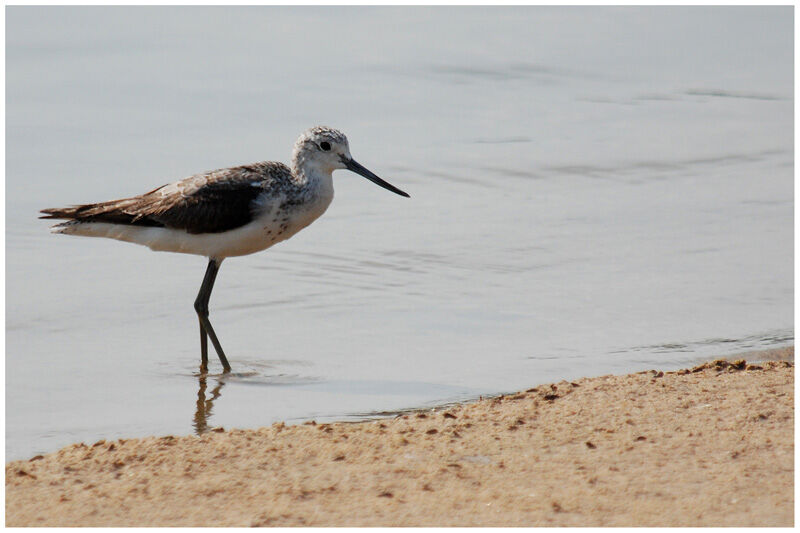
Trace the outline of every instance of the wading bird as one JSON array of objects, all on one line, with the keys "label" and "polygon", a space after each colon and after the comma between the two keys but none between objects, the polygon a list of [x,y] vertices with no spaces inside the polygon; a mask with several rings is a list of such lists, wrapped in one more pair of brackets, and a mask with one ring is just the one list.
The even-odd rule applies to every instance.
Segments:
[{"label": "wading bird", "polygon": [[337,169],[348,169],[401,196],[409,195],[378,177],[352,158],[346,136],[338,130],[317,126],[305,131],[294,145],[291,168],[280,162],[262,162],[197,174],[138,196],[112,201],[61,208],[44,209],[40,218],[68,220],[52,227],[53,233],[110,238],[147,246],[153,250],[192,254],[208,257],[208,266],[194,305],[199,319],[201,344],[201,370],[207,372],[207,340],[209,336],[226,373],[230,366],[209,319],[209,300],[220,265],[225,258],[250,254],[266,249],[293,236],[324,213],[334,197],[332,172]]}]

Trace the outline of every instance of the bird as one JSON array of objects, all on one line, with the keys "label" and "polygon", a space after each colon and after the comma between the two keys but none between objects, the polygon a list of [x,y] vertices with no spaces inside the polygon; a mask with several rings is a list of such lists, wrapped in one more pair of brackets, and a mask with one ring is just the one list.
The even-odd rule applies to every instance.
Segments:
[{"label": "bird", "polygon": [[58,234],[109,238],[146,246],[152,250],[199,255],[208,258],[207,268],[194,304],[199,321],[201,345],[201,372],[208,372],[208,341],[209,337],[226,374],[231,367],[209,319],[209,299],[223,259],[259,252],[290,238],[322,215],[331,203],[334,195],[332,176],[334,170],[347,169],[398,195],[409,198],[408,194],[385,181],[353,159],[347,138],[340,130],[317,125],[302,133],[294,144],[290,167],[281,162],[265,161],[196,174],[137,196],[104,202],[41,210],[39,218],[67,220],[51,227],[51,232]]}]

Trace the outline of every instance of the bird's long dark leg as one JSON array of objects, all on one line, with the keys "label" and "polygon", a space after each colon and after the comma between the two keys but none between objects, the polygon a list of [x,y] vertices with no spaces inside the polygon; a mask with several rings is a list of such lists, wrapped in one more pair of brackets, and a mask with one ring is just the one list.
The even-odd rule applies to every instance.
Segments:
[{"label": "bird's long dark leg", "polygon": [[223,366],[225,372],[229,372],[231,368],[229,364],[219,341],[208,318],[209,312],[208,305],[215,280],[221,261],[211,258],[209,262],[200,290],[194,304],[199,319],[201,332],[201,368],[203,372],[207,371],[207,335],[210,339]]},{"label": "bird's long dark leg", "polygon": [[201,344],[201,372],[205,374],[208,369],[207,344],[207,336],[205,328],[204,328],[202,319],[199,319],[200,338]]}]

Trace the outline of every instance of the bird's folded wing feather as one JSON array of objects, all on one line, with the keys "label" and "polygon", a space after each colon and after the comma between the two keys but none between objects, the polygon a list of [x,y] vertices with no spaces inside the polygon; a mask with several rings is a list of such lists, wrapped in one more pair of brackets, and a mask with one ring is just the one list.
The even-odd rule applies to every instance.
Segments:
[{"label": "bird's folded wing feather", "polygon": [[101,203],[80,205],[67,208],[45,209],[41,218],[69,219],[85,222],[97,222],[181,229],[193,234],[222,232],[245,225],[253,219],[252,206],[253,202],[275,178],[280,178],[290,170],[282,165],[266,169],[262,163],[195,175],[175,183],[163,186],[140,196]]}]

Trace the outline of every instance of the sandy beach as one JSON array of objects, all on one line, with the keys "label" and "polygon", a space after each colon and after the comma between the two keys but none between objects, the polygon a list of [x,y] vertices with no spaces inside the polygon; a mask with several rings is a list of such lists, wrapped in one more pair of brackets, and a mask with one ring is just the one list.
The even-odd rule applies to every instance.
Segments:
[{"label": "sandy beach", "polygon": [[[6,526],[745,526],[794,526],[794,364],[786,360],[753,363],[720,360],[677,372],[650,371],[621,376],[603,376],[541,386],[518,393],[440,409],[415,412],[377,421],[289,426],[281,424],[254,430],[215,430],[201,436],[166,436],[72,445],[54,453],[6,464]],[[771,355],[793,360],[793,347]]]}]

